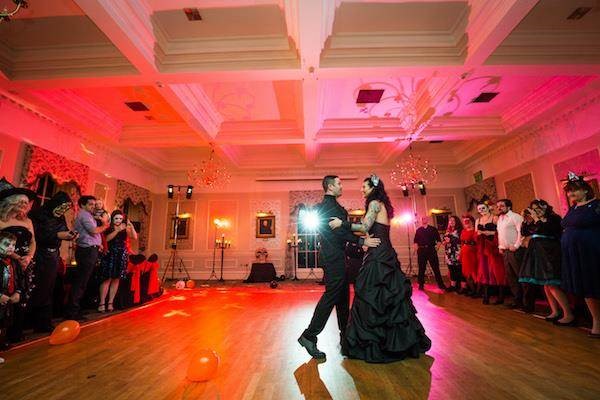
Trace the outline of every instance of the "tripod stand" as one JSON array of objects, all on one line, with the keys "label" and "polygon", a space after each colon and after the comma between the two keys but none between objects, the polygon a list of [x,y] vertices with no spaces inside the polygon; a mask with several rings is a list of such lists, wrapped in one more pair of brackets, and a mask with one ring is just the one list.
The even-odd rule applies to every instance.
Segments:
[{"label": "tripod stand", "polygon": [[412,249],[410,237],[410,222],[407,222],[406,225],[407,234],[408,254],[408,267],[405,272],[405,276],[411,277],[413,274],[412,251]]},{"label": "tripod stand", "polygon": [[171,245],[171,253],[162,276],[161,281],[163,283],[165,282],[169,269],[171,270],[171,280],[175,280],[175,268],[177,264],[179,275],[184,271],[188,281],[190,279],[190,275],[182,259],[177,257],[177,250],[178,232],[180,220],[179,214],[180,208],[180,191],[182,186],[178,186],[177,197],[176,210],[174,220],[174,229],[173,242]]}]

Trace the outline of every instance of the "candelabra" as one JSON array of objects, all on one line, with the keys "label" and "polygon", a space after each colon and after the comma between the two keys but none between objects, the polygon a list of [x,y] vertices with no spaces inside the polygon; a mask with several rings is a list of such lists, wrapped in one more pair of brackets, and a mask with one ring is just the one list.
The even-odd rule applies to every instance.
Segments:
[{"label": "candelabra", "polygon": [[221,238],[222,239],[217,239],[215,243],[215,248],[217,248],[221,250],[221,259],[220,272],[220,276],[219,281],[224,282],[223,276],[224,260],[224,253],[225,249],[227,249],[231,247],[231,241],[227,240],[225,240],[225,234],[223,234]]},{"label": "candelabra", "polygon": [[302,241],[301,239],[296,237],[296,234],[292,234],[292,239],[288,239],[287,242],[288,248],[292,250],[293,251],[294,267],[294,276],[292,280],[298,281],[299,280],[297,276],[297,253],[299,245]]}]

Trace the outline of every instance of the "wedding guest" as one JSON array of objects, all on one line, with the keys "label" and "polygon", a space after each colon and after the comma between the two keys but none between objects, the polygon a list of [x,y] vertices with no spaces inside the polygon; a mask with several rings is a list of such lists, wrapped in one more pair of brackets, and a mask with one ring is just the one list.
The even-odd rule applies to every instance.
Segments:
[{"label": "wedding guest", "polygon": [[[519,272],[519,283],[521,284],[523,291],[523,306],[521,310],[527,313],[533,313],[535,309],[536,285],[521,281],[523,274],[522,262]],[[526,252],[535,228],[535,222],[531,214],[531,210],[527,208],[522,211],[523,222],[521,226],[521,246],[524,250]]]},{"label": "wedding guest", "polygon": [[437,252],[438,246],[441,242],[441,238],[437,229],[429,224],[429,219],[426,215],[421,218],[421,226],[416,230],[414,238],[414,243],[418,245],[416,250],[418,262],[418,280],[419,290],[424,290],[424,286],[425,274],[427,263],[430,265],[435,277],[438,287],[446,292],[447,289],[444,283],[440,272],[438,255]]},{"label": "wedding guest", "polygon": [[60,191],[42,206],[30,213],[34,228],[36,241],[34,287],[30,303],[33,322],[34,332],[51,332],[54,328],[51,323],[53,307],[54,289],[60,264],[60,249],[62,241],[75,239],[76,234],[68,228],[64,215],[73,207],[71,199],[65,192]]},{"label": "wedding guest", "polygon": [[[20,289],[18,286],[18,282],[15,278],[15,263],[11,257],[14,252],[16,243],[16,236],[8,232],[0,231],[0,351],[8,349],[7,337],[7,330],[10,328],[12,320],[13,304],[19,303],[20,297]],[[6,360],[0,358],[0,364]]]},{"label": "wedding guest", "polygon": [[461,283],[464,279],[461,272],[460,256],[461,244],[460,236],[463,228],[461,221],[457,216],[449,216],[447,228],[443,238],[445,253],[445,260],[449,270],[451,285],[449,289],[450,291],[454,290],[459,294],[462,290]]},{"label": "wedding guest", "polygon": [[79,198],[78,203],[80,210],[77,215],[74,224],[74,231],[79,234],[76,240],[77,248],[76,246],[75,257],[77,264],[77,270],[73,281],[70,301],[65,315],[65,319],[85,320],[81,312],[80,301],[86,289],[90,277],[97,263],[99,251],[102,242],[101,233],[109,228],[109,216],[104,215],[101,226],[97,226],[96,221],[93,216],[95,208],[95,197],[86,195]]},{"label": "wedding guest", "polygon": [[477,297],[478,293],[476,285],[478,274],[478,261],[477,236],[475,228],[475,219],[470,215],[464,215],[462,220],[463,228],[460,235],[461,246],[460,251],[460,261],[462,270],[462,274],[466,281],[467,287],[465,294],[469,295],[472,297]]},{"label": "wedding guest", "polygon": [[[524,253],[524,249],[521,248],[521,226],[523,221],[523,217],[512,210],[512,201],[509,199],[502,199],[497,201],[498,219],[497,226],[499,251],[503,258],[507,283],[510,287],[513,297],[513,302],[507,306],[510,308],[523,308],[523,290],[519,282],[519,274]],[[498,290],[504,290],[501,285]]]},{"label": "wedding guest", "polygon": [[546,296],[552,312],[545,319],[549,321],[556,321],[562,318],[574,322],[574,316],[565,293],[560,287],[561,279],[561,258],[560,239],[562,230],[560,217],[554,212],[552,207],[546,201],[536,199],[530,203],[529,212],[534,222],[531,228],[532,233],[523,262],[519,281],[539,285],[543,285]]},{"label": "wedding guest", "polygon": [[[563,234],[561,238],[562,262],[562,287],[569,293],[583,297],[592,316],[592,327],[589,337],[600,339],[600,201],[595,196],[591,185],[581,177],[569,172],[569,180],[565,185],[564,190],[572,206],[562,220]],[[568,317],[563,316],[557,323],[568,324],[572,322]]]},{"label": "wedding guest", "polygon": [[498,296],[494,304],[502,304],[504,301],[502,287],[505,283],[505,275],[503,259],[499,252],[498,246],[497,225],[497,216],[493,215],[489,206],[486,202],[480,202],[477,207],[480,217],[476,222],[476,230],[478,237],[478,249],[479,271],[478,280],[483,289],[483,304],[490,305],[490,299],[489,288],[496,285],[498,289]]},{"label": "wedding guest", "polygon": [[12,259],[16,261],[15,278],[21,291],[19,305],[13,308],[13,321],[7,333],[8,341],[15,343],[23,340],[23,329],[25,309],[31,294],[33,275],[33,257],[35,253],[36,245],[33,225],[27,214],[30,210],[32,201],[37,197],[33,191],[23,188],[16,188],[3,178],[0,182],[0,231],[12,233],[16,238],[15,250],[12,254]]},{"label": "wedding guest", "polygon": [[[115,296],[119,286],[120,279],[126,277],[129,253],[128,238],[137,240],[138,236],[132,223],[126,219],[122,211],[116,210],[111,213],[111,221],[110,226],[105,232],[107,247],[106,252],[101,259],[101,278],[102,282],[99,289],[100,294],[98,312],[114,311],[113,303]],[[107,297],[108,293],[108,302],[106,303]]]}]

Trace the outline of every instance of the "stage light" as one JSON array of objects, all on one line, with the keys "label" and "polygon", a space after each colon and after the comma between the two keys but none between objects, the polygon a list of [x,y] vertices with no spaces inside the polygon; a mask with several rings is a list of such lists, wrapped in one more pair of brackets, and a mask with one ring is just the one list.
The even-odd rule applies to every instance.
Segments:
[{"label": "stage light", "polygon": [[317,212],[313,210],[300,210],[299,214],[299,218],[300,222],[307,230],[312,231],[316,230],[319,226],[320,221],[319,216]]},{"label": "stage light", "polygon": [[186,199],[191,199],[192,196],[193,186],[189,185],[187,186],[186,195]]},{"label": "stage light", "polygon": [[406,184],[401,184],[400,188],[401,186],[402,193],[404,197],[408,197],[409,196],[409,192],[408,187]]},{"label": "stage light", "polygon": [[409,224],[409,223],[413,222],[413,215],[407,211],[400,216],[400,221],[405,224]]},{"label": "stage light", "polygon": [[168,185],[168,198],[171,199],[173,198],[174,192],[174,185]]},{"label": "stage light", "polygon": [[421,195],[426,195],[426,189],[425,184],[421,181],[419,182],[418,182],[417,186]]}]

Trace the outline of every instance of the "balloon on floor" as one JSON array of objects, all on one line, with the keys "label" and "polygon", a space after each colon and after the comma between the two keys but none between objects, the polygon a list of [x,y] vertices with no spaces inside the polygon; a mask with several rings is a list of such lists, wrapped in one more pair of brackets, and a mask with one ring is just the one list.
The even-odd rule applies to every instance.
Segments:
[{"label": "balloon on floor", "polygon": [[176,282],[175,287],[177,290],[181,290],[185,288],[186,286],[185,282],[186,281],[180,280]]},{"label": "balloon on floor", "polygon": [[186,287],[191,289],[195,287],[195,281],[191,279],[186,282]]},{"label": "balloon on floor", "polygon": [[50,336],[49,341],[51,345],[56,345],[65,344],[71,342],[77,338],[80,332],[80,325],[77,321],[71,320],[66,320],[58,325],[54,330]]},{"label": "balloon on floor", "polygon": [[220,360],[219,356],[214,350],[206,349],[202,349],[193,356],[190,361],[187,372],[187,377],[190,381],[199,382],[207,381],[213,378],[217,372]]}]

